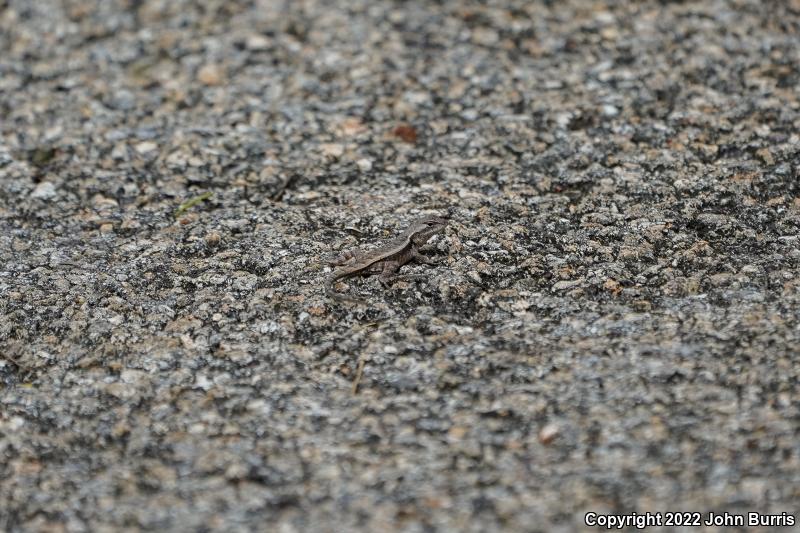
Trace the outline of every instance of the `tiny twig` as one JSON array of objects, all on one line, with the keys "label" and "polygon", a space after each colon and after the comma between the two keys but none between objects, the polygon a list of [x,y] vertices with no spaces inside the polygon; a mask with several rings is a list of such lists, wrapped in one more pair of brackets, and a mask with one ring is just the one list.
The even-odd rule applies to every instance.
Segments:
[{"label": "tiny twig", "polygon": [[272,200],[277,202],[282,200],[284,194],[289,187],[297,180],[298,176],[296,173],[292,173],[284,178],[281,183],[271,197]]},{"label": "tiny twig", "polygon": [[362,378],[364,366],[366,361],[363,355],[359,360],[355,378],[353,382],[352,389],[352,394],[357,394],[359,385]]},{"label": "tiny twig", "polygon": [[182,214],[189,209],[202,202],[209,199],[213,196],[213,193],[209,191],[186,201],[179,205],[179,207],[175,210],[174,215],[176,218]]}]

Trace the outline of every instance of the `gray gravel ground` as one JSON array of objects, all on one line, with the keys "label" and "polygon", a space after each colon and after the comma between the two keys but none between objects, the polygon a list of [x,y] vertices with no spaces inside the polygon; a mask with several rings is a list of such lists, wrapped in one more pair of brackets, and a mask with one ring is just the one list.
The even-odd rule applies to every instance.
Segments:
[{"label": "gray gravel ground", "polygon": [[[800,100],[800,1],[617,2],[373,1],[0,0],[0,503],[1,531],[239,530],[302,531],[571,531],[583,529],[584,512],[707,511],[794,513],[800,520],[800,268]],[[450,214],[453,223],[434,243],[440,264],[406,266],[402,272],[419,276],[383,290],[376,278],[356,278],[337,288],[370,301],[343,305],[324,296],[325,261],[348,247],[368,247],[395,234],[418,214]],[[360,365],[364,369],[358,392],[351,392]]]}]

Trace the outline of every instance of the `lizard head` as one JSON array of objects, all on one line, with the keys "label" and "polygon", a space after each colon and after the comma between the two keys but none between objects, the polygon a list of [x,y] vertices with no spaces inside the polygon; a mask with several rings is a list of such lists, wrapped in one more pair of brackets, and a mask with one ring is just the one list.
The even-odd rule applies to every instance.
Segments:
[{"label": "lizard head", "polygon": [[425,243],[434,235],[442,232],[448,223],[448,219],[438,216],[428,215],[415,220],[409,227],[407,231],[412,241],[417,245],[421,245]]}]

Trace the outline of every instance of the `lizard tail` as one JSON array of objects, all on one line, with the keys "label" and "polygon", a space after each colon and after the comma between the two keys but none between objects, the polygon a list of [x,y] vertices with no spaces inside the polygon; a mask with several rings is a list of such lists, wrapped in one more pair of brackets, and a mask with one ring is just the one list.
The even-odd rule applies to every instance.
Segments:
[{"label": "lizard tail", "polygon": [[354,303],[359,304],[366,304],[366,301],[355,297],[336,292],[334,288],[334,285],[337,280],[342,278],[334,275],[329,278],[326,282],[326,295],[331,298],[340,302]]}]

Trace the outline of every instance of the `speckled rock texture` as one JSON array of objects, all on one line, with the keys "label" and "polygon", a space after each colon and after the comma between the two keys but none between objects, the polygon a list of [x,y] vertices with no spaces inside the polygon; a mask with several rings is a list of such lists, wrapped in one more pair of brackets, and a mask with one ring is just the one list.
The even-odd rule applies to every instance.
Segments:
[{"label": "speckled rock texture", "polygon": [[[800,497],[800,92],[800,1],[548,1],[0,0],[0,531],[246,531],[569,532],[583,529],[584,514],[662,511],[798,512]],[[437,265],[409,264],[386,291],[375,277],[349,279],[336,289],[368,300],[366,305],[335,303],[323,291],[329,260],[346,249],[375,247],[422,214],[450,215],[447,231],[431,241]]]}]

